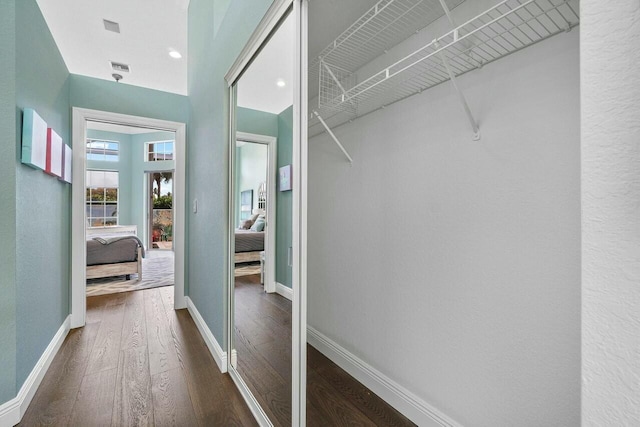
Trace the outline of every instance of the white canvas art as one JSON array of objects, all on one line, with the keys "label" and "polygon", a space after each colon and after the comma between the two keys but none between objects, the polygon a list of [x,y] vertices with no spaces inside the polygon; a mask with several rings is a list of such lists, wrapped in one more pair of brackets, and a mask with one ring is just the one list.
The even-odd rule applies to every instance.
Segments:
[{"label": "white canvas art", "polygon": [[23,125],[22,146],[21,159],[22,163],[37,169],[45,170],[46,166],[47,152],[47,123],[32,109],[25,107],[23,117]]},{"label": "white canvas art", "polygon": [[49,128],[47,134],[47,159],[45,172],[51,175],[58,177],[62,177],[63,161],[63,143],[62,139],[53,129]]},{"label": "white canvas art", "polygon": [[72,149],[64,143],[63,145],[63,169],[62,173],[61,180],[67,183],[72,183]]}]

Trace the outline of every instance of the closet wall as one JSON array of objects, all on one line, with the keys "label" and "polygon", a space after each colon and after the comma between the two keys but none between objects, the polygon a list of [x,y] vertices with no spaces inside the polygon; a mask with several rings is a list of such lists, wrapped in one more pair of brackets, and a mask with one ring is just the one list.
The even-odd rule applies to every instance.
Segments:
[{"label": "closet wall", "polygon": [[432,406],[463,425],[485,426],[504,425],[578,425],[580,421],[580,153],[578,32],[572,30],[464,75],[458,80],[481,127],[482,141],[472,141],[472,131],[449,82],[333,130],[355,160],[351,166],[325,132],[309,140],[308,321],[311,328],[390,378],[417,396],[419,403]]}]

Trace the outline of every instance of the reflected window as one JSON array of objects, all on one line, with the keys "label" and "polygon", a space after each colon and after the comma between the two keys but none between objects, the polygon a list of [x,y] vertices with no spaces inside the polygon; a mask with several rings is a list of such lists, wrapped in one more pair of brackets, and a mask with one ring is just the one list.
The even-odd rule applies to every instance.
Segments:
[{"label": "reflected window", "polygon": [[174,150],[174,141],[162,141],[158,142],[150,142],[146,144],[146,155],[145,157],[146,161],[160,161],[173,160]]},{"label": "reflected window", "polygon": [[86,170],[86,214],[89,227],[114,226],[118,225],[118,206],[119,184],[119,176],[117,171]]},{"label": "reflected window", "polygon": [[87,139],[87,160],[117,162],[119,159],[119,143],[115,141],[111,141],[94,139]]}]

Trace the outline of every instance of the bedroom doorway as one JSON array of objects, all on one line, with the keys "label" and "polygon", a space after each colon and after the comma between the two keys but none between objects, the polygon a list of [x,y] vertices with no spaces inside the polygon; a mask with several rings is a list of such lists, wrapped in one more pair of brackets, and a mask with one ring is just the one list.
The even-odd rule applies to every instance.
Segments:
[{"label": "bedroom doorway", "polygon": [[[81,327],[85,324],[87,297],[91,295],[88,285],[96,285],[95,281],[104,280],[92,289],[105,293],[124,292],[173,285],[173,308],[185,308],[184,283],[185,151],[185,124],[79,108],[73,108],[73,165],[72,210],[72,269],[71,328]],[[158,199],[169,206],[166,223],[157,241],[170,242],[169,251],[151,251],[153,228],[149,226],[149,214],[155,213],[154,204],[150,212],[147,194],[149,181],[156,172],[161,172],[160,185],[156,191]],[[115,248],[115,245],[132,242],[133,248]]]},{"label": "bedroom doorway", "polygon": [[87,273],[86,294],[88,298],[104,295],[169,286],[174,284],[173,223],[173,189],[175,132],[117,124],[87,121],[86,175],[87,257]]},{"label": "bedroom doorway", "polygon": [[236,137],[235,212],[234,216],[235,252],[235,276],[240,277],[252,275],[260,275],[260,282],[267,293],[277,292],[275,268],[277,223],[275,194],[276,190],[277,138],[270,136],[237,132]]}]

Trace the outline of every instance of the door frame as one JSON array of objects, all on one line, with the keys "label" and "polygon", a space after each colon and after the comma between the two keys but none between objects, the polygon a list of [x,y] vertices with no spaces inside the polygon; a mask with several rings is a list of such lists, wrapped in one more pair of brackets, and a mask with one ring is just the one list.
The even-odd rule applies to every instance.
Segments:
[{"label": "door frame", "polygon": [[184,290],[185,264],[185,226],[186,204],[186,124],[182,123],[82,108],[72,107],[72,144],[73,148],[72,171],[72,229],[71,292],[71,329],[85,326],[86,310],[86,211],[85,207],[86,165],[86,142],[87,121],[91,121],[175,132],[174,215],[174,309],[187,308]]},{"label": "door frame", "polygon": [[[292,426],[304,427],[306,423],[306,391],[307,291],[307,163],[308,143],[307,139],[308,101],[308,51],[308,0],[274,0],[270,7],[227,73],[225,79],[229,88],[227,92],[228,118],[229,130],[236,130],[236,121],[235,114],[236,92],[235,84],[284,17],[291,11],[295,22],[294,72],[293,93],[293,156],[292,160],[293,204],[292,225],[293,229],[292,242],[292,372],[292,404],[291,408]],[[231,353],[227,363],[228,371],[259,424],[263,426],[272,426],[271,422],[235,368],[235,361],[233,343],[234,325],[233,320],[234,310],[232,262],[227,262],[227,334],[225,342],[227,351]],[[227,253],[229,261],[233,259],[231,239],[235,239],[231,225],[233,196],[233,183],[228,174],[229,204],[227,219]],[[228,155],[229,167],[232,167],[235,157],[235,131],[227,133],[229,151]]]},{"label": "door frame", "polygon": [[[236,139],[250,143],[266,145],[268,152],[267,177],[267,200],[265,236],[265,253],[266,275],[264,279],[264,288],[265,292],[270,293],[276,292],[275,258],[276,250],[276,236],[277,230],[276,217],[277,213],[276,198],[277,151],[277,138],[270,136],[237,131],[236,134]],[[229,171],[231,177],[240,172],[235,169],[235,163],[231,163]],[[235,212],[236,203],[235,193],[233,201],[231,205]],[[230,242],[233,246],[233,250],[235,254],[235,242]],[[238,190],[233,181],[234,193]],[[233,215],[231,221],[235,219]]]}]

